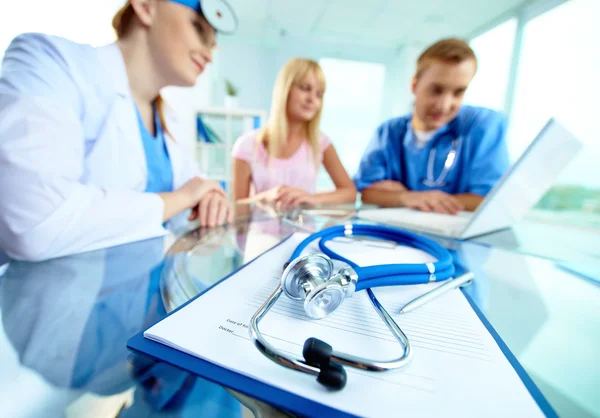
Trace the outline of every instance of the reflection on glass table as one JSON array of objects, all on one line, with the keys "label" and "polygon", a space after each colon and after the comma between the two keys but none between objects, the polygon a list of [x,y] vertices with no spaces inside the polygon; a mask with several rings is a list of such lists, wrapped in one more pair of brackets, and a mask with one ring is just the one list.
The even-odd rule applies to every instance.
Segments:
[{"label": "reflection on glass table", "polygon": [[222,387],[162,363],[130,355],[126,347],[127,340],[164,317],[166,313],[159,291],[160,278],[163,267],[164,242],[161,238],[38,263],[12,262],[0,280],[0,299],[2,326],[0,337],[1,372],[0,377],[0,416],[38,417],[42,416],[93,417],[187,416],[242,417],[241,404]]},{"label": "reflection on glass table", "polygon": [[180,238],[169,250],[165,262],[168,268],[164,270],[162,293],[165,304],[170,310],[175,308],[258,256],[294,232],[312,232],[336,223],[336,219],[307,217],[294,214],[286,214],[270,218],[248,218],[245,223],[238,223],[235,227],[203,228],[192,231]]},{"label": "reflection on glass table", "polygon": [[536,221],[524,220],[511,228],[475,238],[473,241],[478,243],[521,253],[534,255],[554,260],[585,262],[600,262],[600,229],[590,228]]}]

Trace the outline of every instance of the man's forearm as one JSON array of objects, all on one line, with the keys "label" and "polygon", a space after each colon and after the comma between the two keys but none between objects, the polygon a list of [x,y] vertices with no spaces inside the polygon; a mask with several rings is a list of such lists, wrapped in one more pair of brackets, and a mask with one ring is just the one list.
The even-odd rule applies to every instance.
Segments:
[{"label": "man's forearm", "polygon": [[399,207],[404,205],[401,199],[401,194],[409,190],[400,182],[389,180],[384,180],[372,184],[368,187],[362,190],[362,195],[361,199],[363,203],[370,204],[374,204],[383,207]]},{"label": "man's forearm", "polygon": [[484,197],[476,194],[470,193],[459,194],[453,195],[459,202],[463,204],[464,210],[469,211],[475,211],[482,201],[483,201]]},{"label": "man's forearm", "polygon": [[[362,190],[362,202],[366,204],[374,204],[383,207],[402,207],[406,206],[406,197],[409,190],[400,182],[389,180],[377,182]],[[464,206],[463,210],[470,211],[475,211],[484,198],[482,196],[472,193],[464,193],[452,195],[458,202]]]},{"label": "man's forearm", "polygon": [[383,207],[396,207],[403,206],[401,196],[406,190],[393,190],[395,191],[388,190],[384,190],[371,188],[367,188],[362,190],[362,202],[366,204],[374,204]]},{"label": "man's forearm", "polygon": [[[366,204],[374,204],[383,207],[405,207],[405,194],[409,190],[387,190],[370,187],[362,190],[362,202]],[[479,195],[470,193],[451,195],[464,206],[464,210],[469,211],[475,211],[479,205],[483,201],[483,197]]]}]

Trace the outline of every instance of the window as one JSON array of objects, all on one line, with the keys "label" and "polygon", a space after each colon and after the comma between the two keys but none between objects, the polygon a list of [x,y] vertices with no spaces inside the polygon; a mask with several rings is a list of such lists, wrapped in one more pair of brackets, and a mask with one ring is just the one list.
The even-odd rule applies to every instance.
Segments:
[{"label": "window", "polygon": [[491,108],[500,111],[505,111],[510,72],[517,26],[517,18],[512,18],[477,37],[469,43],[478,58],[478,71],[467,91],[465,98],[465,103]]},{"label": "window", "polygon": [[586,146],[562,173],[557,183],[539,203],[533,215],[564,222],[600,226],[600,132],[597,115],[600,92],[600,50],[597,45],[600,34],[597,18],[600,14],[600,3],[596,0],[572,0],[530,20],[524,28],[522,50],[518,68],[517,79],[508,135],[509,152],[513,161],[519,157],[550,117],[554,117],[580,138]]},{"label": "window", "polygon": [[[320,64],[326,76],[327,86],[321,122],[321,129],[332,141],[348,174],[352,176],[356,173],[363,153],[381,120],[381,108],[385,76],[385,66],[381,64],[333,59],[321,59]],[[333,187],[328,175],[322,170],[317,185],[317,190],[328,190]]]},{"label": "window", "polygon": [[10,7],[6,3],[0,15],[0,57],[4,56],[4,52],[14,37],[25,32],[40,32],[65,37],[78,42],[89,43],[96,46],[112,42],[115,38],[111,25],[111,21],[114,14],[125,2],[121,0],[105,0],[93,2],[74,0],[34,0],[27,2],[10,2]]}]

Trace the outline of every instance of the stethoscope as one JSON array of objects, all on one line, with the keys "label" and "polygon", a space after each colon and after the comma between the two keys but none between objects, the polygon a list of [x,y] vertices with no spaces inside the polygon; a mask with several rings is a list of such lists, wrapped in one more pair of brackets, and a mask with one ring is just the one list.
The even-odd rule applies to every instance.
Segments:
[{"label": "stethoscope", "polygon": [[425,186],[433,188],[442,187],[447,183],[445,181],[450,171],[454,165],[458,154],[462,145],[462,136],[453,140],[451,148],[446,157],[443,168],[439,176],[436,179],[434,175],[435,159],[437,149],[433,146],[429,153],[426,174],[426,178],[422,179],[422,182]]},{"label": "stethoscope", "polygon": [[[250,322],[249,333],[252,340],[261,353],[279,365],[317,376],[317,381],[331,389],[339,390],[345,386],[347,377],[343,365],[370,371],[384,371],[402,368],[409,363],[412,354],[409,339],[376,298],[371,287],[420,284],[446,280],[452,277],[455,271],[450,253],[435,241],[412,233],[385,226],[348,224],[328,228],[311,235],[300,243],[286,264],[279,284],[273,293],[253,316]],[[321,319],[332,313],[341,305],[345,298],[352,297],[353,292],[366,290],[372,305],[403,349],[403,355],[397,359],[381,361],[363,358],[336,351],[328,344],[315,338],[306,339],[303,349],[303,359],[292,356],[269,344],[262,335],[258,327],[259,322],[273,306],[282,294],[294,300],[303,301],[305,314],[313,319]],[[423,264],[392,264],[361,267],[328,248],[326,244],[335,238],[348,236],[377,238],[420,249],[435,257],[439,261]],[[302,251],[312,242],[318,239],[321,252],[301,256]],[[332,259],[342,261],[349,265],[335,273]]]}]

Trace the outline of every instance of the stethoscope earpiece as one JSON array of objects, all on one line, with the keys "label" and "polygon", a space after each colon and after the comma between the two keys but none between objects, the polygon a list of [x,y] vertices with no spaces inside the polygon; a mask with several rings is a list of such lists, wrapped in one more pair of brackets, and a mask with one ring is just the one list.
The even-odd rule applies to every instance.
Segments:
[{"label": "stethoscope earpiece", "polygon": [[303,355],[306,363],[319,369],[317,381],[327,387],[333,390],[339,390],[345,387],[347,379],[345,369],[340,365],[331,361],[333,350],[330,345],[316,338],[310,338],[305,341],[303,349]]},{"label": "stethoscope earpiece", "polygon": [[318,367],[322,365],[330,363],[333,350],[331,346],[323,341],[313,337],[306,339],[303,348],[303,356],[307,363],[313,366]]},{"label": "stethoscope earpiece", "polygon": [[344,388],[347,380],[347,376],[345,370],[341,365],[334,363],[330,363],[327,367],[322,367],[318,376],[317,381],[330,389],[335,390],[340,390]]}]

